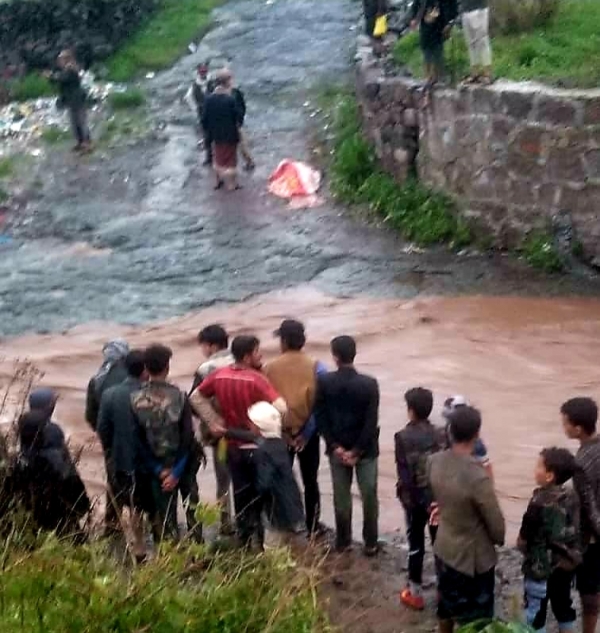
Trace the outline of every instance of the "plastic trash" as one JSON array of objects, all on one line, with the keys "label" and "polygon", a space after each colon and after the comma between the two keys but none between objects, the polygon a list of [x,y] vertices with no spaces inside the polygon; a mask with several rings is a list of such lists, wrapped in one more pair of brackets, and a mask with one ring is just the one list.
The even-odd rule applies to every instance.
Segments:
[{"label": "plastic trash", "polygon": [[321,183],[321,173],[317,170],[302,162],[287,159],[282,161],[271,175],[269,179],[268,191],[275,196],[287,199],[303,196],[312,196],[318,191]]}]

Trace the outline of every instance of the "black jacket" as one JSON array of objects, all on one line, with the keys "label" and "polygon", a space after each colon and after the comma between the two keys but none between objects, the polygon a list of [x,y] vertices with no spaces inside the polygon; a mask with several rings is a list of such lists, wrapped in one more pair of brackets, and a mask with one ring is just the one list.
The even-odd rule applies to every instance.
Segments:
[{"label": "black jacket", "polygon": [[80,108],[84,106],[87,98],[87,95],[82,85],[78,71],[74,68],[69,68],[56,73],[51,77],[58,87],[59,93],[58,101],[59,106],[69,108]]},{"label": "black jacket", "polygon": [[97,432],[103,447],[107,465],[113,475],[118,472],[131,474],[135,472],[138,465],[139,451],[139,435],[131,403],[131,395],[140,390],[142,384],[139,380],[129,376],[120,384],[108,388],[103,393],[98,417]]},{"label": "black jacket", "polygon": [[338,446],[346,450],[355,450],[361,458],[373,458],[379,455],[379,428],[378,424],[379,390],[377,381],[373,378],[359,373],[352,367],[344,367],[335,372],[319,376],[314,413],[318,428],[326,442],[328,455]]},{"label": "black jacket", "polygon": [[239,128],[243,117],[235,98],[231,95],[220,93],[215,93],[208,96],[204,105],[204,110],[202,118],[202,124],[204,128],[213,142],[223,144],[235,144],[239,142]]},{"label": "black jacket", "polygon": [[128,377],[128,372],[123,362],[117,362],[103,379],[100,385],[94,376],[89,382],[87,392],[85,418],[95,432],[97,427],[100,404],[104,391],[111,387],[121,383]]},{"label": "black jacket", "polygon": [[[428,48],[438,46],[443,43],[444,38],[443,33],[444,29],[456,18],[458,13],[457,0],[414,0],[411,10],[411,19],[419,20],[421,43],[422,48]],[[437,10],[439,14],[438,18],[429,24],[425,18],[431,10]]]}]

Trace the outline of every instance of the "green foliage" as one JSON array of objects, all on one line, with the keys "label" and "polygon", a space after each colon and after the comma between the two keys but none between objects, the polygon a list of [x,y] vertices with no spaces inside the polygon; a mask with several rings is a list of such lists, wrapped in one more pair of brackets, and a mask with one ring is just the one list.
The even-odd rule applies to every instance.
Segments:
[{"label": "green foliage", "polygon": [[505,34],[513,34],[527,32],[547,26],[555,18],[559,10],[560,0],[492,0],[490,4],[491,12],[491,25],[494,33]]},{"label": "green foliage", "polygon": [[467,225],[456,217],[456,209],[453,203],[447,196],[433,192],[416,182],[409,182],[401,186],[390,176],[379,169],[373,150],[361,133],[358,107],[354,98],[346,96],[339,99],[334,111],[334,152],[331,167],[331,185],[334,195],[346,203],[365,204],[388,224],[419,245],[429,245],[441,242],[448,242],[457,247],[467,245],[471,239],[470,231]]},{"label": "green foliage", "polygon": [[315,570],[298,567],[286,550],[272,551],[260,556],[245,554],[239,551],[222,554],[209,554],[205,546],[191,545],[164,548],[156,558],[129,573],[100,546],[92,545],[77,548],[49,536],[40,548],[26,553],[8,548],[3,550],[3,572],[0,581],[0,629],[5,633],[132,633],[136,632],[179,633],[198,631],[205,633],[227,633],[241,631],[248,633],[324,633],[329,627],[315,602]]},{"label": "green foliage", "polygon": [[[562,0],[558,8],[558,15],[544,27],[537,27],[529,33],[498,35],[492,38],[494,74],[498,77],[517,81],[530,80],[539,80],[549,83],[581,88],[595,87],[600,84],[600,31],[600,3],[595,0]],[[445,47],[446,62],[449,75],[457,79],[465,77],[469,72],[468,53],[462,32],[455,30]],[[418,34],[411,33],[397,42],[394,51],[394,58],[400,65],[405,65],[417,76],[423,76],[423,67]]]},{"label": "green foliage", "polygon": [[108,101],[113,110],[123,110],[137,108],[143,105],[146,100],[146,94],[141,88],[133,87],[121,92],[114,92],[109,95]]},{"label": "green foliage", "polygon": [[0,178],[6,178],[10,176],[14,173],[15,167],[15,158],[10,156],[4,158],[0,158]]},{"label": "green foliage", "polygon": [[45,77],[37,73],[32,72],[19,79],[11,80],[8,85],[8,89],[11,100],[18,101],[23,101],[35,99],[42,97],[47,97],[56,94],[56,90],[53,84]]},{"label": "green foliage", "polygon": [[0,203],[2,203],[6,202],[9,198],[10,197],[8,192],[1,187],[0,188]]},{"label": "green foliage", "polygon": [[551,237],[547,234],[543,232],[536,232],[529,235],[524,241],[521,249],[524,257],[531,266],[550,273],[563,271],[565,263],[556,248]]},{"label": "green foliage", "polygon": [[519,622],[507,622],[499,620],[495,620],[483,619],[464,625],[458,629],[457,633],[533,633],[533,629]]},{"label": "green foliage", "polygon": [[71,135],[66,131],[55,125],[51,125],[43,130],[41,134],[41,137],[43,141],[50,145],[54,145],[62,143],[69,139]]},{"label": "green foliage", "polygon": [[156,71],[169,67],[182,53],[191,40],[209,27],[211,10],[220,4],[222,0],[162,0],[161,7],[122,48],[109,58],[107,64],[110,80],[122,82],[127,81],[144,71]]}]

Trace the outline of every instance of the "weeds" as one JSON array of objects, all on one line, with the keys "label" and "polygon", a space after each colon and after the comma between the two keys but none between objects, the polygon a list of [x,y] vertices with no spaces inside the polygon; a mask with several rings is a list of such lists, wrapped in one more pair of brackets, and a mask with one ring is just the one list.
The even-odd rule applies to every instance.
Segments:
[{"label": "weeds", "polygon": [[455,205],[447,196],[433,192],[417,182],[410,181],[401,186],[392,177],[380,170],[373,150],[362,134],[358,107],[353,97],[344,96],[339,99],[333,110],[334,122],[334,151],[331,167],[331,185],[334,195],[344,202],[352,204],[365,204],[391,227],[400,232],[408,239],[420,245],[430,245],[444,241],[459,248],[471,242],[471,235],[467,224],[457,218]]},{"label": "weeds", "polygon": [[525,259],[531,266],[549,273],[561,272],[564,269],[565,263],[555,246],[551,236],[544,232],[536,232],[531,234],[524,240],[521,251]]},{"label": "weeds", "polygon": [[137,108],[142,106],[146,101],[146,93],[140,88],[133,87],[135,88],[129,88],[122,92],[114,92],[109,95],[108,101],[113,110],[124,110]]},{"label": "weeds", "polygon": [[9,177],[14,173],[15,167],[15,159],[9,156],[9,157],[0,158],[0,178],[5,178]]},{"label": "weeds", "polygon": [[8,84],[9,99],[15,101],[24,101],[36,99],[43,97],[53,96],[56,92],[55,86],[45,77],[37,73],[32,72],[19,79],[11,80]]},{"label": "weeds", "polygon": [[[498,77],[517,81],[528,80],[541,80],[553,84],[585,88],[598,86],[600,82],[600,65],[596,62],[600,57],[600,3],[595,0],[563,0],[559,5],[557,17],[542,27],[537,27],[527,33],[492,36],[494,74]],[[468,53],[462,32],[455,30],[445,46],[446,65],[448,74],[452,79],[460,79],[469,73]],[[423,77],[423,65],[418,33],[411,33],[398,41],[394,49],[394,58],[398,64],[405,65],[416,76]],[[518,11],[521,3],[516,3]]]},{"label": "weeds", "polygon": [[50,145],[54,145],[62,143],[69,139],[70,135],[68,131],[64,130],[54,124],[42,130],[41,137],[44,142]]},{"label": "weeds", "polygon": [[182,54],[189,42],[209,27],[211,11],[220,4],[222,0],[162,0],[161,7],[149,21],[116,53],[106,61],[110,80],[122,82],[130,80],[141,72],[161,70],[168,67]]}]

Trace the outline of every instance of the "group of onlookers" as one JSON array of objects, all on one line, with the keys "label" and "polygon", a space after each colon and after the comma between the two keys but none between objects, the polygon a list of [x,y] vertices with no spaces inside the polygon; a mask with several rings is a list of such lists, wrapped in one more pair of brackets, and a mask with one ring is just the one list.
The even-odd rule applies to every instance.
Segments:
[{"label": "group of onlookers", "polygon": [[[454,625],[494,617],[496,548],[505,542],[505,521],[494,489],[493,477],[486,448],[480,438],[481,414],[460,396],[447,400],[444,409],[447,425],[441,430],[428,421],[433,408],[433,395],[428,389],[416,388],[405,393],[409,422],[394,438],[398,473],[398,495],[406,514],[409,547],[408,586],[401,593],[401,600],[408,608],[423,610],[422,578],[425,547],[425,532],[428,526],[434,547],[438,585],[438,616],[442,633],[449,633]],[[527,623],[536,630],[544,630],[549,605],[552,609],[562,632],[574,630],[576,618],[570,590],[575,580],[581,597],[584,633],[594,633],[597,625],[600,587],[600,438],[597,434],[598,407],[592,399],[581,397],[566,401],[561,408],[562,422],[566,436],[581,443],[576,456],[566,449],[553,447],[542,450],[536,463],[534,476],[537,486],[523,518],[517,545],[523,553],[525,612]],[[565,486],[572,478],[574,487]]]},{"label": "group of onlookers", "polygon": [[[172,350],[159,344],[132,351],[124,341],[112,341],[104,347],[104,362],[88,384],[86,418],[97,433],[104,450],[108,485],[105,526],[108,535],[121,529],[121,510],[130,507],[134,553],[139,561],[146,556],[143,516],[149,516],[155,541],[179,538],[177,509],[180,498],[186,510],[188,536],[203,539],[197,473],[206,460],[204,449],[211,448],[221,513],[220,528],[222,535],[236,535],[241,546],[263,548],[266,521],[273,531],[319,538],[327,532],[320,520],[321,503],[318,477],[323,437],[330,464],[335,518],[335,549],[342,553],[352,548],[352,482],[355,474],[362,499],[364,555],[376,556],[379,550],[378,519],[379,391],[377,381],[355,369],[356,343],[351,336],[337,336],[330,344],[337,370],[331,372],[304,352],[306,337],[303,323],[288,318],[274,333],[280,340],[280,356],[263,366],[259,339],[250,335],[235,336],[230,346],[228,333],[219,325],[207,325],[197,337],[206,360],[197,369],[188,395],[168,381]],[[405,392],[408,422],[395,436],[397,495],[405,510],[408,542],[408,584],[399,596],[404,606],[421,611],[425,606],[422,586],[426,530],[434,544],[438,589],[438,616],[442,633],[449,633],[454,625],[494,616],[496,548],[505,542],[505,521],[494,489],[493,472],[487,449],[480,436],[482,415],[461,396],[448,397],[443,406],[444,428],[432,425],[433,392],[419,386]],[[524,555],[524,587],[526,620],[536,631],[544,628],[549,604],[563,632],[573,630],[576,618],[570,594],[575,579],[583,608],[583,633],[595,633],[600,594],[600,438],[597,434],[597,405],[589,398],[573,398],[561,406],[562,421],[567,437],[581,443],[576,457],[564,448],[544,448],[535,467],[536,489],[523,519],[518,545]],[[77,523],[91,506],[67,449],[61,429],[51,421],[57,396],[49,389],[38,389],[30,395],[30,410],[20,421],[22,468],[14,479],[15,489],[29,481],[24,473],[44,472],[41,501],[28,496],[26,502],[43,528],[78,531]],[[298,460],[304,499],[291,467]]]}]

